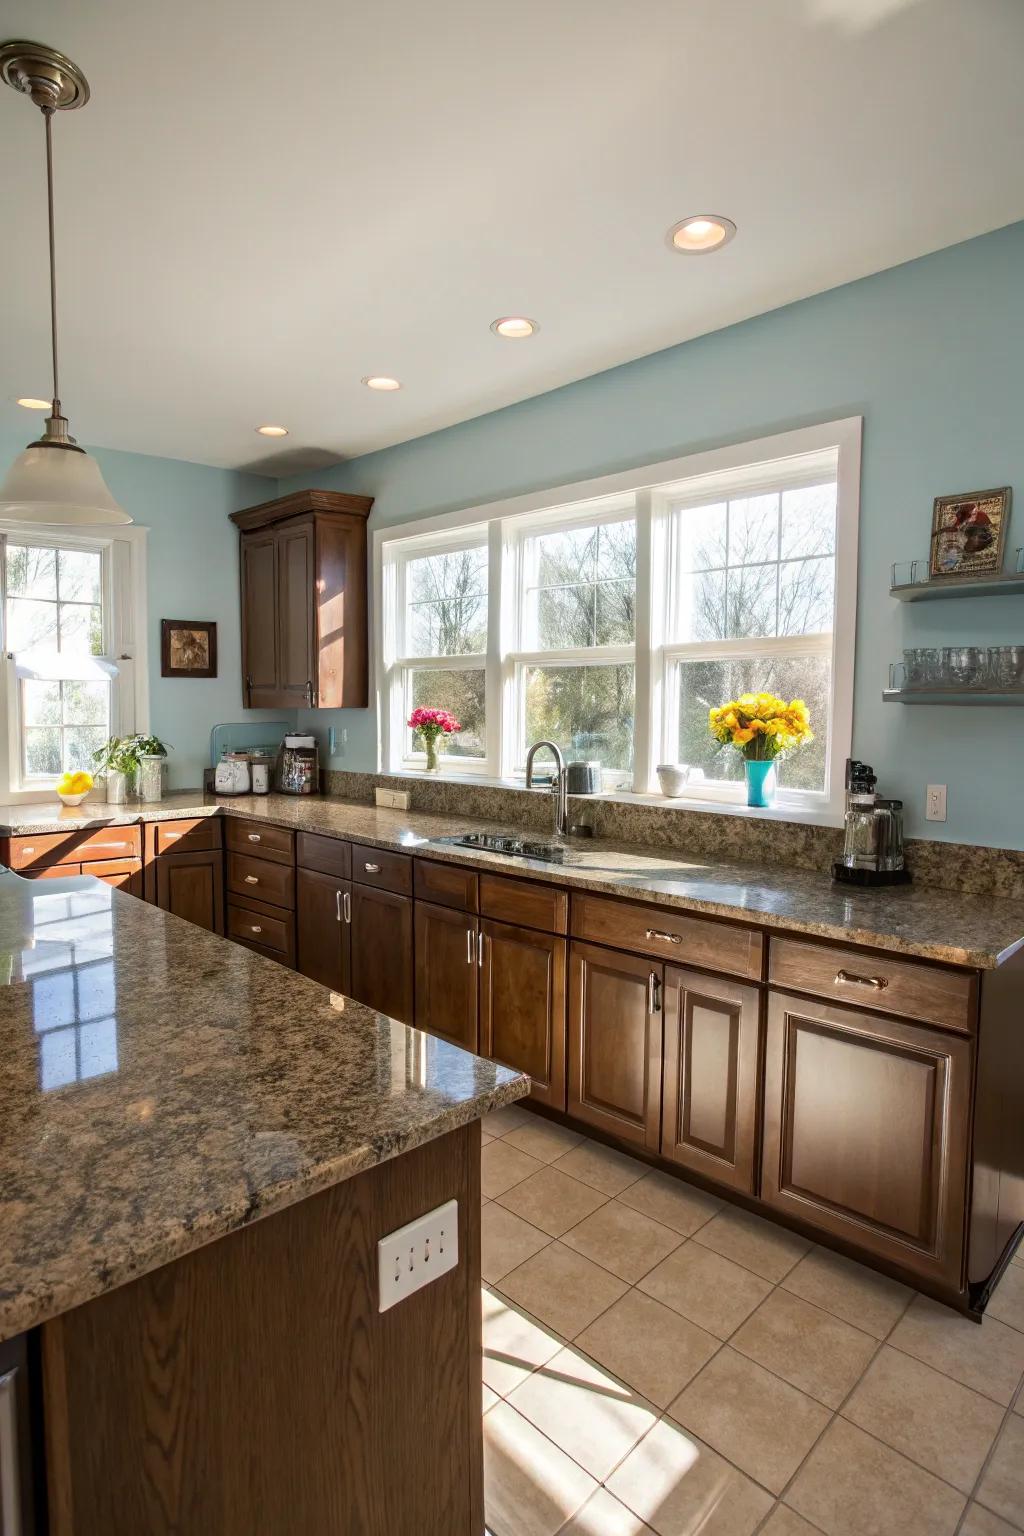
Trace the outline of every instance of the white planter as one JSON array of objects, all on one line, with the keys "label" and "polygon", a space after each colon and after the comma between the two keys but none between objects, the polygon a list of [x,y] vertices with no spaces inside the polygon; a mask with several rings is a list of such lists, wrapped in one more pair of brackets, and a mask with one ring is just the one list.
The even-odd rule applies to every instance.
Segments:
[{"label": "white planter", "polygon": [[108,771],[105,777],[106,789],[106,803],[118,805],[126,803],[127,799],[127,777],[124,773],[113,771]]}]

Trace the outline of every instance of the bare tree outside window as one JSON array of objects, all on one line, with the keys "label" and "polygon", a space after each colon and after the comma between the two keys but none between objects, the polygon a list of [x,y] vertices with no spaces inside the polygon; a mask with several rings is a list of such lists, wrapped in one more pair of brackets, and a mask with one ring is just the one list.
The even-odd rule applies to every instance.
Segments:
[{"label": "bare tree outside window", "polygon": [[[407,611],[405,648],[408,655],[423,658],[481,656],[480,668],[409,668],[408,713],[419,707],[447,708],[462,723],[462,731],[445,739],[447,757],[480,758],[485,755],[485,673],[483,658],[487,644],[488,594],[488,559],[486,546],[476,546],[429,555],[409,561],[406,568]],[[422,752],[422,744],[409,733],[407,754]]]}]

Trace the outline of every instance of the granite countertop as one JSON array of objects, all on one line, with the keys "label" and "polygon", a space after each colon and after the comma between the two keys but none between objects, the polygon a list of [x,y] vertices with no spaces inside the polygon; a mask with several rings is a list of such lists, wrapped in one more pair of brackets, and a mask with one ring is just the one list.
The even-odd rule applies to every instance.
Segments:
[{"label": "granite countertop", "polygon": [[100,804],[55,812],[53,806],[0,807],[0,834],[43,832],[223,813],[391,849],[427,854],[432,859],[526,875],[535,880],[649,901],[668,907],[752,922],[761,926],[978,969],[995,969],[1024,944],[1024,902],[999,900],[917,885],[868,890],[839,886],[825,873],[782,865],[725,862],[607,840],[567,839],[565,861],[559,864],[438,844],[435,840],[482,829],[508,835],[522,830],[499,823],[389,809],[328,797],[252,796],[212,798],[195,792],[179,792],[155,804],[110,807]]},{"label": "granite countertop", "polygon": [[264,1216],[474,1119],[527,1093],[528,1079],[345,999],[269,960],[85,876],[35,883],[4,873],[0,882],[0,1341]]}]

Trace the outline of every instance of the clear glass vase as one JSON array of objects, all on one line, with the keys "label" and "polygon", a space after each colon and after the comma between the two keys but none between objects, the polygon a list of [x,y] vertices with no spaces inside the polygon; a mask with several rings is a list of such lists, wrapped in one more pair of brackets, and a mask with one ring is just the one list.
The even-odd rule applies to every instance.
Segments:
[{"label": "clear glass vase", "polygon": [[429,773],[440,773],[440,742],[438,737],[426,737],[425,742],[425,748],[426,756],[425,771]]}]

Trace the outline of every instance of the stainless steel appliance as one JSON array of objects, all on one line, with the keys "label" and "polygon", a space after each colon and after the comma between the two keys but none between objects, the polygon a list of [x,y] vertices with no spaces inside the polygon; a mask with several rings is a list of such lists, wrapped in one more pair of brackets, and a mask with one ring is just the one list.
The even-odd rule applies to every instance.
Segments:
[{"label": "stainless steel appliance", "polygon": [[903,804],[901,800],[879,797],[876,793],[877,778],[871,766],[849,758],[846,767],[847,803],[846,807],[844,845],[841,857],[833,866],[833,876],[837,881],[867,886],[878,886],[905,883],[911,878],[905,866],[903,843]]},{"label": "stainless steel appliance", "polygon": [[602,785],[601,763],[593,761],[576,761],[568,764],[566,770],[568,795],[588,795],[600,793]]},{"label": "stainless steel appliance", "polygon": [[278,753],[275,777],[275,787],[282,793],[302,795],[319,793],[319,755],[315,737],[311,735],[286,735]]}]

